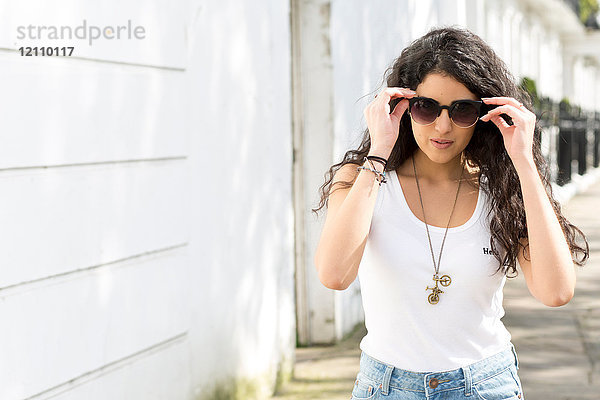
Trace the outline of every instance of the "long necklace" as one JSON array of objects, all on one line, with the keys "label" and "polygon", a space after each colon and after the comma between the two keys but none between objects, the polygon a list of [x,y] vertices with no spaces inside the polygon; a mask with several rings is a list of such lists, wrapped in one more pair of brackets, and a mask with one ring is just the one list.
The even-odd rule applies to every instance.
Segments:
[{"label": "long necklace", "polygon": [[464,172],[464,159],[461,165],[461,174],[455,199],[451,214],[447,224],[438,259],[438,263],[436,264],[427,223],[426,220],[417,173],[414,160],[414,156],[412,156],[412,161],[421,205],[423,213],[423,217],[425,224],[431,253],[434,266],[434,271],[433,280],[435,284],[435,287],[431,288],[427,285],[426,290],[432,290],[428,297],[428,302],[433,305],[439,303],[439,294],[444,292],[439,288],[438,283],[445,287],[449,286],[451,283],[451,279],[449,275],[439,276],[439,267],[444,244],[451,218],[455,208]]}]

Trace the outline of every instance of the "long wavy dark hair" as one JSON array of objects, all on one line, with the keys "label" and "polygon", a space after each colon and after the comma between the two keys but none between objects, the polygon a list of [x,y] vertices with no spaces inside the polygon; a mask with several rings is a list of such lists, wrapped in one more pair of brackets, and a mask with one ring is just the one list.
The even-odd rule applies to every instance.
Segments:
[{"label": "long wavy dark hair", "polygon": [[[506,65],[480,37],[466,29],[453,27],[444,27],[431,30],[410,44],[384,73],[384,80],[388,87],[403,87],[415,90],[429,73],[439,73],[452,77],[463,84],[473,93],[480,97],[506,96],[515,98],[526,106],[529,110],[533,109],[531,97],[517,85],[513,76]],[[506,150],[499,129],[491,122],[478,121],[473,135],[463,153],[469,165],[479,169],[479,185],[488,195],[490,202],[488,217],[490,222],[489,228],[491,233],[490,246],[500,265],[497,271],[512,272],[514,278],[518,275],[516,264],[518,252],[523,245],[519,242],[519,238],[527,238],[526,214],[518,175]],[[549,176],[549,168],[540,150],[541,131],[536,122],[533,149],[533,158],[546,191],[567,240],[574,263],[581,267],[589,257],[589,245],[583,232],[567,220],[561,213],[561,206],[554,198]],[[318,217],[318,211],[327,205],[335,172],[347,163],[362,165],[370,149],[370,135],[367,127],[364,132],[362,142],[357,149],[347,151],[341,162],[333,165],[325,175],[325,182],[320,189],[321,200],[318,207],[312,210]],[[386,171],[394,170],[415,153],[418,147],[412,132],[410,117],[406,111],[400,121],[398,138],[388,159]],[[337,189],[351,187],[356,177],[351,182],[343,181],[336,182]],[[394,108],[401,99],[391,99],[390,110]],[[585,249],[576,243],[577,234],[581,236]],[[481,179],[482,175],[487,176],[487,183]],[[576,254],[583,254],[581,260],[577,259]]]}]

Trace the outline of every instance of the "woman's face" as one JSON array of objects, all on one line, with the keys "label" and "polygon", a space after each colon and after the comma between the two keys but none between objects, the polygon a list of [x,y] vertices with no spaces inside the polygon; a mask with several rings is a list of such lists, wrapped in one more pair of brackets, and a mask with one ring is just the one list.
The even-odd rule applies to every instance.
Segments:
[{"label": "woman's face", "polygon": [[[421,151],[425,153],[430,160],[439,163],[446,163],[458,157],[468,144],[475,130],[475,125],[468,128],[457,127],[451,120],[447,109],[443,109],[437,119],[429,125],[420,125],[411,119],[413,135]],[[481,100],[461,83],[449,76],[442,75],[438,73],[429,73],[416,89],[417,95],[434,99],[441,105],[450,105],[453,101],[465,99],[474,100]],[[452,141],[448,148],[437,148],[432,139],[439,139]]]}]

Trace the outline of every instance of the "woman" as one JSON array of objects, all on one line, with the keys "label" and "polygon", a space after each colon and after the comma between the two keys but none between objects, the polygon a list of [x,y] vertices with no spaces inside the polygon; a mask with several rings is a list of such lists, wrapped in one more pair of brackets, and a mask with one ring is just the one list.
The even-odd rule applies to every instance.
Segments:
[{"label": "woman", "polygon": [[[502,292],[508,271],[517,275],[517,259],[533,297],[550,307],[565,305],[574,295],[575,278],[574,263],[582,267],[590,253],[585,235],[562,216],[559,204],[553,197],[546,164],[539,147],[539,130],[529,97],[516,84],[506,65],[482,39],[465,29],[445,28],[432,30],[405,49],[386,74],[387,85],[366,108],[364,113],[368,126],[359,149],[347,151],[342,162],[332,166],[321,190],[321,202],[315,213],[328,204],[327,217],[315,255],[315,262],[321,282],[330,289],[344,290],[359,276],[367,333],[361,342],[360,370],[352,393],[354,399],[524,399],[518,373],[518,360],[511,338],[503,323]],[[577,233],[583,238],[585,249],[575,242]],[[577,252],[583,255],[581,260],[572,259]]]}]

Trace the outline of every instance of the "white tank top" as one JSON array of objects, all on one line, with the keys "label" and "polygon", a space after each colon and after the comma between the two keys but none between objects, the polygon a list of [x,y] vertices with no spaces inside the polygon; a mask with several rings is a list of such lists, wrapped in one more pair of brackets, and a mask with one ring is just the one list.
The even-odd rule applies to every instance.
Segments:
[{"label": "white tank top", "polygon": [[[439,276],[448,274],[452,281],[448,287],[438,286],[442,291],[437,304],[433,305],[427,301],[432,291],[425,288],[435,286],[433,280],[434,268],[425,223],[414,215],[407,204],[396,171],[386,172],[386,184],[381,185],[376,202],[370,230],[358,273],[367,332],[360,344],[360,349],[372,357],[401,369],[419,372],[440,372],[458,368],[488,357],[510,346],[511,336],[501,320],[503,316],[503,289],[506,279],[502,271],[494,275],[499,263],[490,250],[490,235],[487,214],[489,206],[485,192],[480,187],[475,212],[465,224],[448,229],[439,269]],[[437,263],[445,229],[428,225],[434,254]],[[482,184],[486,183],[484,175]]]}]

